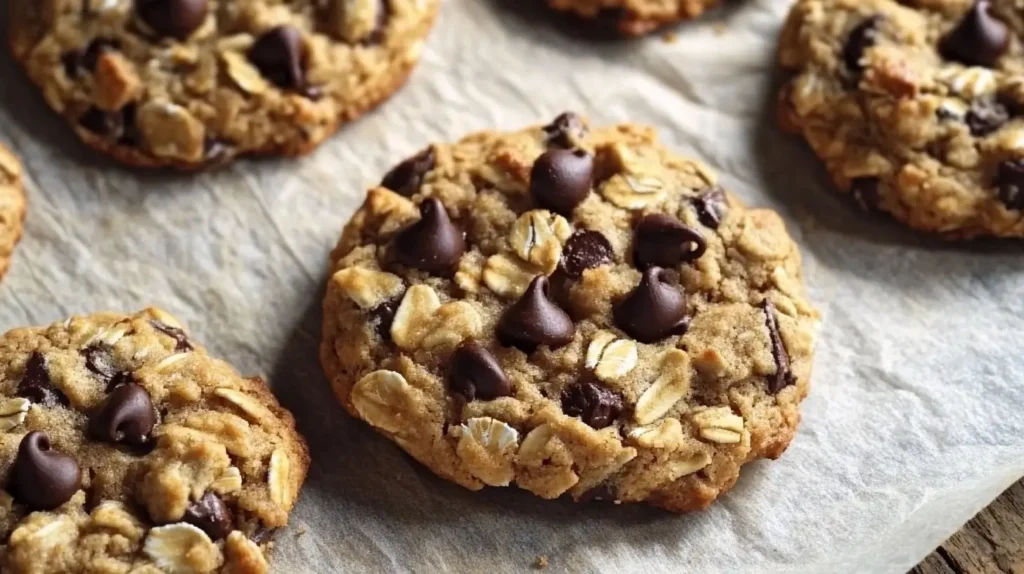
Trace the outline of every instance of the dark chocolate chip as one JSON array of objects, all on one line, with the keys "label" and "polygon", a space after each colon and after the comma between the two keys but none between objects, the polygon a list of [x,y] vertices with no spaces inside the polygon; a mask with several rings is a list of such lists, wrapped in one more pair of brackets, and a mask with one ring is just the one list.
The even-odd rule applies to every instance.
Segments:
[{"label": "dark chocolate chip", "polygon": [[673,217],[662,214],[648,214],[641,219],[634,230],[634,264],[642,270],[653,266],[674,267],[684,262],[694,261],[702,256],[708,247],[703,235],[697,230],[689,227]]},{"label": "dark chocolate chip", "polygon": [[81,351],[86,361],[86,367],[105,381],[110,381],[118,372],[111,350],[108,346],[100,344],[94,344]]},{"label": "dark chocolate chip", "polygon": [[623,409],[623,400],[620,394],[591,381],[585,381],[574,384],[563,390],[561,398],[562,409],[567,415],[580,418],[588,425],[596,429],[601,429],[610,425],[619,415]]},{"label": "dark chocolate chip", "polygon": [[394,252],[398,262],[408,267],[423,270],[433,275],[442,276],[450,275],[466,250],[465,233],[452,222],[442,202],[435,198],[426,198],[420,206],[421,219],[398,234],[394,240]]},{"label": "dark chocolate chip", "polygon": [[1009,44],[1010,34],[1006,24],[991,15],[988,0],[976,0],[960,21],[940,42],[940,51],[945,58],[957,61],[970,66],[992,66],[1006,50]]},{"label": "dark chocolate chip", "polygon": [[31,510],[51,510],[67,502],[79,490],[81,474],[78,464],[71,456],[52,450],[50,442],[46,434],[38,431],[28,433],[22,440],[11,469],[8,489],[17,502],[27,505]]},{"label": "dark chocolate chip", "polygon": [[27,399],[33,403],[47,407],[66,406],[70,404],[66,395],[59,389],[54,386],[49,376],[45,358],[40,352],[33,352],[26,363],[25,372],[18,386],[17,395]]},{"label": "dark chocolate chip", "polygon": [[881,204],[880,186],[881,182],[879,178],[875,177],[859,177],[851,180],[850,192],[855,202],[863,209],[867,211],[872,211],[877,209]]},{"label": "dark chocolate chip", "polygon": [[644,343],[653,343],[671,335],[684,333],[689,326],[684,295],[678,288],[666,282],[666,271],[659,267],[650,267],[644,273],[639,285],[622,301],[615,306],[613,312],[616,325],[632,338]]},{"label": "dark chocolate chip", "polygon": [[410,197],[419,191],[426,174],[435,168],[436,160],[434,148],[430,146],[401,162],[385,175],[381,183],[382,186],[406,197]]},{"label": "dark chocolate chip", "polygon": [[562,347],[572,341],[575,331],[575,327],[570,317],[550,299],[549,293],[550,289],[547,277],[540,275],[533,280],[521,298],[505,311],[498,324],[498,337],[503,345],[516,347],[529,354],[542,344],[554,349]]},{"label": "dark chocolate chip", "polygon": [[598,231],[588,230],[578,230],[567,241],[562,251],[561,266],[567,276],[574,279],[579,279],[586,270],[609,264],[613,261],[614,253],[612,246],[604,235]]},{"label": "dark chocolate chip", "polygon": [[160,321],[155,320],[151,320],[150,323],[155,329],[176,340],[175,352],[184,352],[193,350],[193,346],[188,338],[187,334],[182,329],[168,325]]},{"label": "dark chocolate chip", "polygon": [[583,150],[572,150],[554,149],[545,152],[537,159],[532,168],[531,174],[530,189],[533,196],[542,207],[566,216],[571,215],[576,206],[583,202],[590,193],[593,180],[594,162],[592,156]]},{"label": "dark chocolate chip", "polygon": [[104,37],[97,37],[88,45],[84,51],[74,50],[63,53],[61,59],[65,73],[68,78],[75,79],[79,77],[83,71],[87,71],[91,72],[95,70],[99,56],[106,51],[115,50],[120,48],[120,43],[118,40]]},{"label": "dark chocolate chip", "polygon": [[769,332],[772,353],[777,370],[768,379],[768,388],[771,393],[777,393],[786,387],[795,384],[795,378],[790,368],[790,361],[779,331],[776,315],[776,310],[772,302],[766,299],[762,304],[766,319],[766,325]]},{"label": "dark chocolate chip", "polygon": [[276,535],[278,528],[267,527],[261,524],[260,523],[250,537],[251,540],[258,545],[262,545],[268,542]]},{"label": "dark chocolate chip", "polygon": [[861,61],[866,51],[877,43],[883,18],[879,14],[866,19],[853,28],[848,36],[842,52],[843,61],[850,72],[859,73],[863,68]]},{"label": "dark chocolate chip", "polygon": [[390,330],[396,313],[404,295],[387,301],[386,301],[369,311],[371,324],[375,325],[375,329],[380,337],[387,341],[391,340]]},{"label": "dark chocolate chip", "polygon": [[478,400],[491,400],[511,394],[511,383],[495,357],[484,347],[476,341],[466,341],[459,346],[453,354],[449,362],[448,385],[452,391],[461,395],[468,401]]},{"label": "dark chocolate chip", "polygon": [[89,422],[89,432],[93,438],[111,443],[128,445],[138,447],[144,446],[150,442],[152,430],[156,424],[156,415],[150,395],[142,386],[134,383],[128,383],[117,386],[92,415]]},{"label": "dark chocolate chip", "polygon": [[977,137],[982,137],[991,133],[997,130],[1009,121],[1010,117],[1009,113],[1006,107],[996,101],[990,100],[978,100],[973,103],[970,108],[965,117],[965,121],[973,135]]},{"label": "dark chocolate chip", "polygon": [[1008,209],[1017,210],[1024,210],[1024,159],[1005,160],[998,165],[995,180],[997,196]]},{"label": "dark chocolate chip", "polygon": [[307,53],[300,30],[292,25],[283,25],[271,29],[259,37],[248,53],[249,60],[260,70],[261,74],[281,89],[299,92],[312,97],[307,88],[305,72]]},{"label": "dark chocolate chip", "polygon": [[706,191],[692,201],[699,219],[703,225],[713,229],[717,229],[728,213],[728,201],[724,190],[719,187],[715,187]]},{"label": "dark chocolate chip", "polygon": [[185,40],[202,25],[206,18],[208,11],[208,0],[135,0],[136,11],[141,20],[156,34],[161,37],[170,37],[180,40]]},{"label": "dark chocolate chip", "polygon": [[579,142],[584,139],[587,133],[586,127],[582,119],[576,114],[572,112],[564,112],[554,119],[551,124],[547,125],[542,128],[546,135],[546,143],[548,147],[567,149],[572,149],[578,146]]},{"label": "dark chocolate chip", "polygon": [[128,104],[122,110],[110,112],[94,107],[89,108],[79,119],[79,124],[86,129],[98,135],[114,141],[120,144],[130,146],[138,143],[138,132],[135,124],[136,108],[134,104]]},{"label": "dark chocolate chip", "polygon": [[219,496],[212,492],[207,492],[196,502],[190,505],[186,510],[183,518],[184,522],[194,525],[207,534],[212,540],[217,541],[227,537],[233,529],[233,516],[231,511]]}]

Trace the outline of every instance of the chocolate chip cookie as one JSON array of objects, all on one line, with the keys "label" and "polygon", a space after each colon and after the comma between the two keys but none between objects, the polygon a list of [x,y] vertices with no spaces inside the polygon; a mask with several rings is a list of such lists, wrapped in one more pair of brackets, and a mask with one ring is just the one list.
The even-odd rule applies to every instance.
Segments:
[{"label": "chocolate chip cookie", "polygon": [[793,8],[781,36],[780,61],[795,73],[781,92],[778,115],[783,127],[802,134],[825,164],[836,184],[865,208],[887,212],[913,228],[955,237],[996,236],[1019,237],[1024,235],[1024,74],[1024,18],[1017,3],[1009,0],[914,0],[800,0]]},{"label": "chocolate chip cookie", "polygon": [[676,511],[703,508],[733,485],[744,462],[780,456],[793,437],[808,387],[817,314],[805,297],[799,253],[781,218],[771,210],[749,209],[719,185],[710,170],[661,146],[652,129],[626,124],[591,130],[582,118],[567,112],[548,124],[510,133],[479,132],[451,145],[432,145],[396,166],[369,194],[346,228],[332,256],[333,270],[326,297],[321,360],[340,403],[438,474],[469,489],[514,484],[539,496],[644,501]]},{"label": "chocolate chip cookie", "polygon": [[10,150],[0,144],[0,279],[4,276],[9,267],[13,251],[22,234],[22,227],[26,209],[26,204],[22,181],[22,168],[20,163]]},{"label": "chocolate chip cookie", "polygon": [[546,0],[549,6],[557,10],[571,14],[596,23],[602,28],[606,28],[625,36],[640,36],[667,25],[698,17],[706,10],[719,4],[722,0]]},{"label": "chocolate chip cookie", "polygon": [[290,414],[279,405],[261,379],[243,379],[230,366],[207,355],[169,314],[150,308],[134,315],[102,314],[72,318],[48,327],[15,329],[0,337],[0,508],[0,569],[4,572],[231,572],[260,573],[268,571],[267,553],[275,530],[285,525],[309,466],[308,452]]},{"label": "chocolate chip cookie", "polygon": [[400,87],[418,59],[440,0],[307,0],[286,2],[248,0],[10,0],[10,43],[15,54],[51,106],[71,123],[75,132],[89,145],[132,165],[198,168],[244,154],[299,154],[310,151],[334,132],[340,123],[362,115]]}]

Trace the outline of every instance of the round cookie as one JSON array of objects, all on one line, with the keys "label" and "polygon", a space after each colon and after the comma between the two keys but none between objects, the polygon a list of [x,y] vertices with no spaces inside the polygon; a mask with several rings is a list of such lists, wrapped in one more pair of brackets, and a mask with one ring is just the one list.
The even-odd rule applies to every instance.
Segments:
[{"label": "round cookie", "polygon": [[479,132],[451,145],[433,145],[394,168],[354,215],[332,255],[333,270],[326,296],[321,360],[337,397],[350,413],[361,418],[441,476],[470,489],[514,484],[539,496],[645,501],[675,511],[703,508],[733,485],[744,462],[781,456],[794,434],[808,387],[817,314],[805,298],[799,253],[777,213],[748,208],[716,184],[715,177],[701,164],[680,157],[658,144],[653,130],[624,123],[591,131],[580,117],[567,113],[548,124],[510,133]]},{"label": "round cookie", "polygon": [[545,0],[551,8],[599,23],[602,28],[609,28],[622,36],[640,36],[667,25],[698,17],[706,10],[718,5],[722,0]]},{"label": "round cookie", "polygon": [[779,119],[784,128],[803,134],[825,165],[838,187],[852,195],[865,208],[887,212],[911,227],[952,237],[998,236],[1017,237],[1024,235],[1024,49],[1024,20],[1015,2],[1007,0],[980,1],[800,0],[793,8],[782,32],[779,54],[783,66],[795,72],[780,94]]},{"label": "round cookie", "polygon": [[9,149],[0,144],[0,280],[8,270],[15,246],[21,237],[26,209],[26,203],[22,181],[22,165]]},{"label": "round cookie", "polygon": [[155,308],[129,316],[108,313],[72,318],[45,328],[19,328],[0,336],[0,476],[4,477],[0,498],[0,565],[2,572],[120,572],[137,571],[262,573],[268,571],[267,553],[275,530],[285,525],[309,466],[308,448],[295,430],[292,415],[280,406],[261,379],[244,379],[226,363],[208,356],[171,316]]},{"label": "round cookie", "polygon": [[348,0],[273,2],[262,0],[10,0],[10,44],[15,55],[52,107],[68,120],[83,142],[126,163],[141,166],[170,166],[192,169],[223,162],[245,153],[294,155],[308,152],[334,133],[340,123],[356,118],[390,96],[405,81],[419,57],[439,5],[439,0]]}]

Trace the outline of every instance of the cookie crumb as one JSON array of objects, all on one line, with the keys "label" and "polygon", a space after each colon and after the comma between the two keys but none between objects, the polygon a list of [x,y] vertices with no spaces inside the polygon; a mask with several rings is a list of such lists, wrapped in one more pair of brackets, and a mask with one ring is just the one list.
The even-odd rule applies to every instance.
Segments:
[{"label": "cookie crumb", "polygon": [[712,25],[712,31],[716,36],[720,36],[725,34],[727,30],[727,25],[723,22],[719,22]]},{"label": "cookie crumb", "polygon": [[545,555],[538,555],[533,564],[533,569],[540,570],[547,569],[549,565],[549,558]]},{"label": "cookie crumb", "polygon": [[671,44],[675,43],[678,39],[678,35],[674,32],[669,32],[663,33],[662,40],[666,43]]}]

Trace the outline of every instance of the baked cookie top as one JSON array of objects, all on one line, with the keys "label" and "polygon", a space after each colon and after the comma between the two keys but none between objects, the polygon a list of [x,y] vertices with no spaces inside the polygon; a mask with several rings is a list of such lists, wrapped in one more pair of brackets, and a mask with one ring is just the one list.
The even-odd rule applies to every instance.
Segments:
[{"label": "baked cookie top", "polygon": [[0,474],[3,478],[0,503],[0,569],[5,572],[267,572],[267,550],[275,530],[285,525],[309,466],[309,454],[290,413],[280,406],[261,379],[243,379],[227,363],[209,357],[171,316],[154,308],[133,315],[103,314],[72,318],[45,328],[19,328],[0,336]]},{"label": "baked cookie top", "polygon": [[673,23],[698,17],[706,10],[720,3],[723,0],[546,0],[551,7],[583,18],[597,21],[624,36],[639,36]]},{"label": "baked cookie top", "polygon": [[784,127],[803,134],[824,163],[839,188],[852,194],[864,207],[886,211],[913,228],[959,237],[1024,235],[1024,48],[1021,42],[1024,19],[1017,2],[1009,0],[978,1],[960,0],[800,0],[793,8],[781,36],[780,57],[783,66],[796,72],[780,96],[779,117]]},{"label": "baked cookie top", "polygon": [[22,180],[22,166],[13,153],[0,143],[0,279],[4,275],[9,267],[13,251],[22,234],[23,222],[26,211],[26,203]]},{"label": "baked cookie top", "polygon": [[470,489],[515,484],[542,497],[609,498],[621,501],[646,501],[678,512],[704,507],[735,483],[741,465],[756,458],[780,456],[799,423],[798,405],[808,390],[816,313],[805,298],[798,250],[775,212],[747,208],[719,186],[709,170],[660,146],[652,129],[626,124],[590,130],[581,118],[567,112],[548,124],[510,133],[480,132],[451,145],[433,145],[395,167],[353,216],[332,255],[333,269],[324,305],[322,363],[341,404],[440,475]]},{"label": "baked cookie top", "polygon": [[301,0],[288,2],[252,0],[10,0],[10,42],[16,58],[21,61],[51,107],[66,117],[84,142],[131,165],[200,167],[249,153],[294,155],[310,150],[334,132],[340,122],[357,117],[387,97],[402,84],[419,56],[438,7],[439,0]]}]

